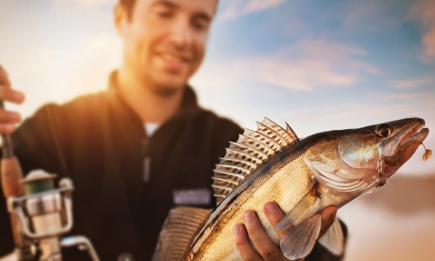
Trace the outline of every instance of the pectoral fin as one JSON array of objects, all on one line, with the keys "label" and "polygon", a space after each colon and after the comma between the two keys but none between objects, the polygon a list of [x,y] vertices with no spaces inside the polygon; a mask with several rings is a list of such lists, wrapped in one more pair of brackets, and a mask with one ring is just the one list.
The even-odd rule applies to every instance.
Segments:
[{"label": "pectoral fin", "polygon": [[317,186],[315,186],[292,208],[287,214],[277,225],[274,230],[284,230],[288,229],[293,225],[297,225],[296,221],[303,215],[308,213],[308,212],[318,200],[318,198],[316,194]]},{"label": "pectoral fin", "polygon": [[344,245],[344,238],[342,229],[339,220],[336,218],[334,222],[328,230],[324,236],[323,236],[319,239],[319,243],[320,243],[332,253],[335,255],[339,256],[343,253]]},{"label": "pectoral fin", "polygon": [[313,248],[320,231],[321,225],[321,213],[316,214],[299,225],[295,227],[288,232],[281,238],[280,245],[281,249],[286,257],[291,260],[293,260],[307,256]]}]

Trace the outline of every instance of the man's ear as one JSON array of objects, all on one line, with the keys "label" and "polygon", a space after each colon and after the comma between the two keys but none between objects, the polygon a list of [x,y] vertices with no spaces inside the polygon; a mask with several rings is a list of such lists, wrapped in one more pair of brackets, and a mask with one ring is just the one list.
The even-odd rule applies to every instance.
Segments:
[{"label": "man's ear", "polygon": [[125,33],[127,22],[128,24],[128,16],[127,11],[124,5],[123,5],[119,3],[114,7],[113,13],[114,23],[119,36],[123,37]]}]

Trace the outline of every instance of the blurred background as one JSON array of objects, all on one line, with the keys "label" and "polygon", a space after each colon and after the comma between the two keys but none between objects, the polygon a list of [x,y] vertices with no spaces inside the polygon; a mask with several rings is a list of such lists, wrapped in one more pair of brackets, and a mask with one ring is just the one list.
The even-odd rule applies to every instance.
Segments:
[{"label": "blurred background", "polygon": [[[261,121],[265,116],[282,125],[287,121],[300,137],[327,130],[353,128],[414,116],[424,118],[429,129],[435,131],[435,0],[365,0],[353,1],[335,0],[331,1],[259,0],[220,0],[220,6],[210,35],[207,55],[202,67],[190,82],[197,91],[201,105],[234,120],[244,127],[255,129],[255,121]],[[111,12],[117,0],[0,0],[0,63],[9,73],[14,88],[24,91],[27,97],[25,104],[18,106],[6,105],[20,112],[24,117],[32,115],[38,107],[47,102],[63,103],[79,95],[106,89],[108,74],[121,64],[122,43],[114,30]],[[435,260],[435,158],[422,162],[423,149],[419,148],[416,153],[383,188],[372,194],[363,195],[338,211],[338,215],[349,227],[349,238],[345,261],[382,260]],[[428,148],[435,149],[435,134],[430,134],[425,143]]]}]

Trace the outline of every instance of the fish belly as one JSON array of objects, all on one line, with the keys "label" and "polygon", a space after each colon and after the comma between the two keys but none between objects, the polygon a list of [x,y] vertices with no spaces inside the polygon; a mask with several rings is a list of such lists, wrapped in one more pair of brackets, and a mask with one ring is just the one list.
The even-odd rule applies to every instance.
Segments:
[{"label": "fish belly", "polygon": [[265,230],[275,243],[279,243],[279,237],[272,226],[267,219],[262,208],[266,202],[273,201],[277,203],[285,213],[295,206],[300,200],[311,188],[311,175],[304,163],[300,160],[296,160],[277,169],[271,168],[268,173],[261,173],[255,180],[246,190],[238,195],[238,196],[224,212],[215,224],[205,231],[203,235],[206,239],[202,241],[193,260],[213,261],[222,260],[242,260],[233,240],[232,227],[238,223],[243,223],[242,215],[244,211],[250,209],[256,212]]}]

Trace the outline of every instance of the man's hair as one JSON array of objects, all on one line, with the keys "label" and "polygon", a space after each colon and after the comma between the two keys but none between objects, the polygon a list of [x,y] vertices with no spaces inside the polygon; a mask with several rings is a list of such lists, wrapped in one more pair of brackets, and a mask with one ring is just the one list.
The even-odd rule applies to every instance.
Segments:
[{"label": "man's hair", "polygon": [[[136,2],[136,0],[119,0],[119,3],[124,6],[127,12],[128,19],[131,20],[134,8],[134,6]],[[219,1],[220,0],[216,0],[217,4]]]},{"label": "man's hair", "polygon": [[136,0],[119,0],[119,2],[122,6],[123,5],[127,12],[128,19],[130,20],[132,17],[133,12],[135,3],[136,3]]}]

